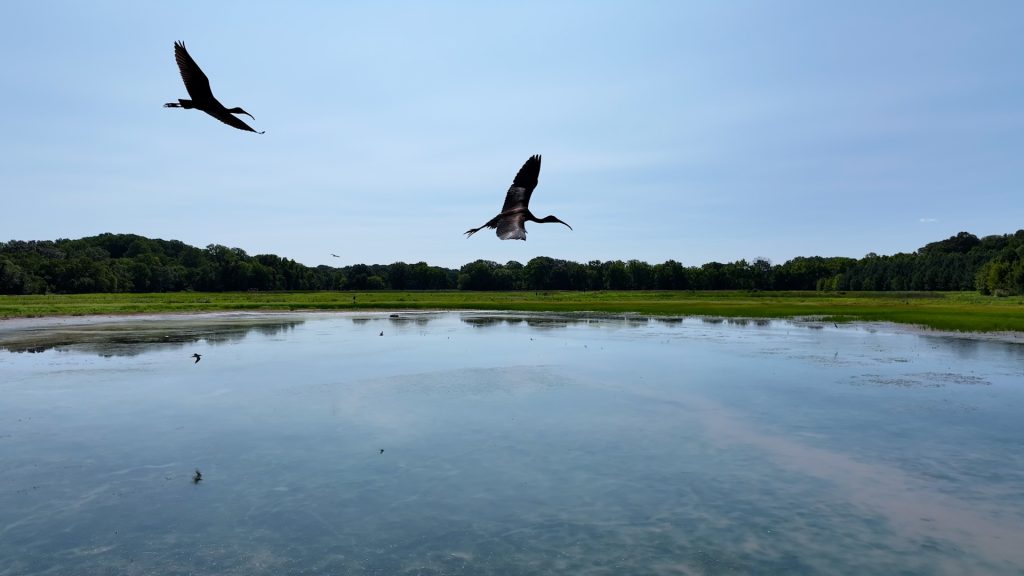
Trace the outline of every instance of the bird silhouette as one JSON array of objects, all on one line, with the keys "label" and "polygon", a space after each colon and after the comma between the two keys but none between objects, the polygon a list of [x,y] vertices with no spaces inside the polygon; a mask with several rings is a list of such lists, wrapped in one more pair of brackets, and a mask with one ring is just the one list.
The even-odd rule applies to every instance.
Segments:
[{"label": "bird silhouette", "polygon": [[337,258],[339,257],[339,255],[332,253],[331,252],[331,256]]},{"label": "bird silhouette", "polygon": [[528,207],[533,191],[537,185],[541,163],[541,155],[534,155],[529,158],[520,169],[507,193],[502,210],[499,214],[480,227],[468,230],[465,234],[469,237],[483,228],[489,228],[496,229],[496,235],[503,240],[513,239],[526,240],[525,222],[550,223],[554,222],[561,223],[572,230],[571,226],[552,215],[539,219],[534,216]]},{"label": "bird silhouette", "polygon": [[383,336],[384,332],[382,330],[379,335],[379,336]]},{"label": "bird silhouette", "polygon": [[224,123],[241,130],[264,134],[255,130],[232,114],[244,114],[255,120],[253,116],[239,107],[228,109],[217,100],[213,95],[208,78],[187,51],[183,43],[179,41],[174,44],[175,58],[183,81],[187,91],[192,99],[178,99],[178,103],[166,103],[163,107],[174,108],[199,109]]},{"label": "bird silhouette", "polygon": [[194,475],[193,475],[192,479],[194,484],[197,484],[203,480],[202,475],[199,469],[195,469]]},{"label": "bird silhouette", "polygon": [[196,359],[195,360],[194,363],[198,363],[201,359],[201,354],[197,353],[195,353],[191,356]]}]

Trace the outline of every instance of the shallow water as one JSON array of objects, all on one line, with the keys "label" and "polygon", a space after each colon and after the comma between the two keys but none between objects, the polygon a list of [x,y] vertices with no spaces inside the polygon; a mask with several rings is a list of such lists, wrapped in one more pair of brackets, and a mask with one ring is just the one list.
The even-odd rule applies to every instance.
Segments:
[{"label": "shallow water", "polygon": [[386,314],[229,314],[120,319],[0,321],[0,574],[1022,574],[1024,565],[1024,346],[855,325],[480,313],[400,313],[396,319]]}]

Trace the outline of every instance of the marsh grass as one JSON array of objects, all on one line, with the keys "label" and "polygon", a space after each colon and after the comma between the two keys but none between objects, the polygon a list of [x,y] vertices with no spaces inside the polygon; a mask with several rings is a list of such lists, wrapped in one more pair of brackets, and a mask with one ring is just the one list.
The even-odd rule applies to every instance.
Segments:
[{"label": "marsh grass", "polygon": [[768,318],[819,317],[828,321],[886,321],[920,325],[937,329],[967,331],[1024,331],[1024,299],[987,297],[976,293],[954,292],[847,292],[648,291],[538,292],[401,291],[347,292],[318,291],[314,292],[267,292],[106,294],[0,296],[0,318],[70,315],[234,311],[324,311],[460,309],[571,312],[639,313],[644,314]]}]

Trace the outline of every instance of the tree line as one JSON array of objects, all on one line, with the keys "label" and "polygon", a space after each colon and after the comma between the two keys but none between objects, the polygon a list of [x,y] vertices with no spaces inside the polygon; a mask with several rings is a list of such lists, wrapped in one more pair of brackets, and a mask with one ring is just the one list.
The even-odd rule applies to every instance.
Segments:
[{"label": "tree line", "polygon": [[458,270],[417,263],[309,267],[276,255],[248,255],[244,250],[213,244],[201,249],[176,240],[151,239],[133,234],[106,234],[73,240],[37,241],[12,241],[0,243],[0,294],[127,292],[339,290],[758,290],[902,291],[911,290],[940,291],[977,290],[985,294],[1007,295],[1024,293],[1024,229],[1013,234],[979,237],[966,232],[927,245],[914,252],[883,256],[872,253],[860,259],[841,257],[797,257],[779,265],[763,259],[685,266],[674,259],[655,265],[638,260],[576,262],[539,256],[526,263],[479,260],[464,265]]}]

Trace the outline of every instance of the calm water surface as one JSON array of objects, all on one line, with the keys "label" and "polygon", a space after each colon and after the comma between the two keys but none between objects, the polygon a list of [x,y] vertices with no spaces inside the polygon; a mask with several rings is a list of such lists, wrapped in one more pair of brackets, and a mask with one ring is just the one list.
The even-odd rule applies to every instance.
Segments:
[{"label": "calm water surface", "polygon": [[148,319],[0,321],[0,574],[424,574],[1024,574],[1024,346],[853,325],[505,314],[481,313],[247,315],[243,314]]}]

